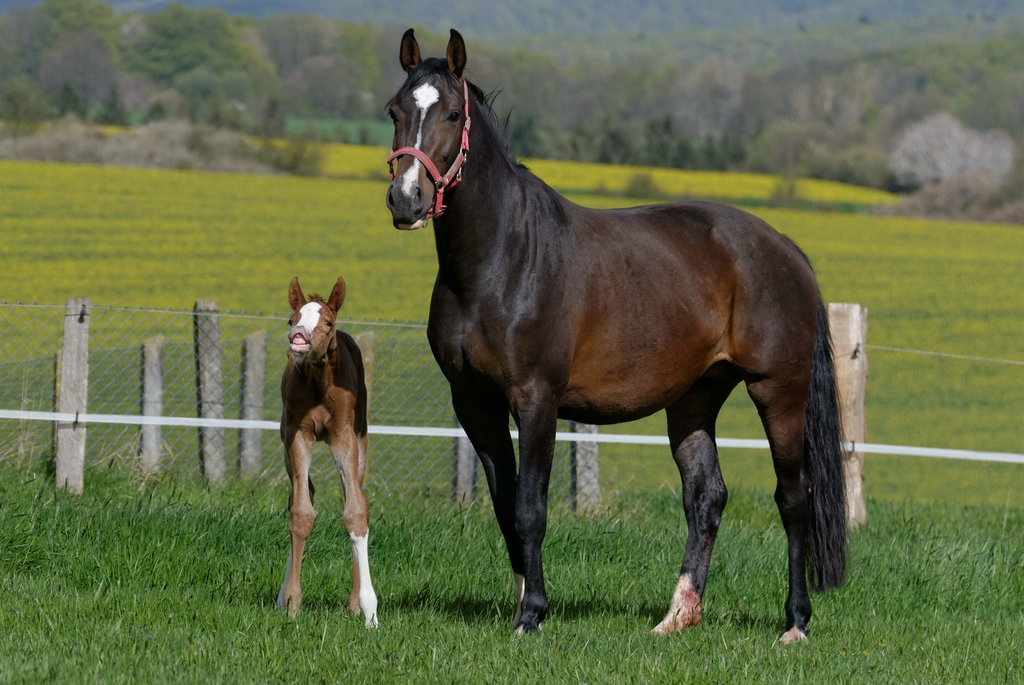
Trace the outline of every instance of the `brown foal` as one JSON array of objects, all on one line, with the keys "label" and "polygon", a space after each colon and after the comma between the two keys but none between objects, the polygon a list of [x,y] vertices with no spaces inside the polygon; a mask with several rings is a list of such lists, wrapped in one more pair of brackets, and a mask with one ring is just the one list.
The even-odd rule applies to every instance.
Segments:
[{"label": "brown foal", "polygon": [[314,490],[309,471],[314,444],[318,439],[327,443],[340,474],[344,491],[344,524],[351,541],[353,568],[349,610],[357,615],[362,614],[367,628],[377,626],[377,600],[370,577],[367,551],[368,507],[362,485],[366,468],[367,440],[367,397],[361,351],[351,336],[335,327],[336,316],[345,298],[345,282],[339,278],[326,302],[316,295],[305,299],[296,276],[289,285],[289,303],[293,311],[289,320],[289,353],[281,384],[283,406],[281,434],[286,453],[286,468],[291,481],[291,494],[289,500],[291,548],[284,581],[278,597],[278,606],[295,616],[301,603],[300,573],[303,551],[314,524],[313,494]]}]

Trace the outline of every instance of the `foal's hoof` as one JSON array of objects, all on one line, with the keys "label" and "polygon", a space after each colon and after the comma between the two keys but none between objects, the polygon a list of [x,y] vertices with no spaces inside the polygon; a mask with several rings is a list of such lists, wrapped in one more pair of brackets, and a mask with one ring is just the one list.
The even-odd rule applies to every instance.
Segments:
[{"label": "foal's hoof", "polygon": [[688,576],[683,576],[678,583],[671,602],[669,611],[663,620],[652,630],[653,634],[664,636],[680,631],[687,627],[700,625],[702,608],[701,599],[693,589]]},{"label": "foal's hoof", "polygon": [[300,604],[301,600],[293,597],[283,598],[284,597],[278,599],[277,605],[280,610],[286,612],[290,618],[296,618],[299,612]]},{"label": "foal's hoof", "polygon": [[809,640],[805,632],[796,627],[793,627],[785,632],[780,638],[779,642],[784,645],[788,645],[799,642],[805,642]]}]

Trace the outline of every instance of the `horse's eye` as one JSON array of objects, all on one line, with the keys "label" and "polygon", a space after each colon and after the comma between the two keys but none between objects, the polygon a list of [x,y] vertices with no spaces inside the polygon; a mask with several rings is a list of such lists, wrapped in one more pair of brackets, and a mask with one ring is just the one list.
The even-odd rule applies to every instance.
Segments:
[{"label": "horse's eye", "polygon": [[294,325],[292,320],[290,318],[287,323],[289,327]]},{"label": "horse's eye", "polygon": [[393,110],[389,109],[388,114],[393,123],[397,123],[397,117]]},{"label": "horse's eye", "polygon": [[451,123],[457,122],[461,115],[461,111],[457,110],[453,110],[448,114],[446,118],[448,122],[453,122]]},{"label": "horse's eye", "polygon": [[333,322],[327,321],[326,324],[328,328],[334,327],[333,326]]}]

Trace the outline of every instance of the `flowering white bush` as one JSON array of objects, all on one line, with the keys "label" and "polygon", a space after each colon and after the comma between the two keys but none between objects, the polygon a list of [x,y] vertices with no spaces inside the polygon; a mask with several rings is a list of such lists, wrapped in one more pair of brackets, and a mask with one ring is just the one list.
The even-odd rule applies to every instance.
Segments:
[{"label": "flowering white bush", "polygon": [[960,175],[982,174],[1001,181],[1013,167],[1014,144],[1009,135],[1002,131],[976,132],[962,125],[954,116],[944,112],[931,115],[907,128],[898,142],[890,158],[890,171],[898,184],[905,187],[917,187],[932,183],[939,183]]}]

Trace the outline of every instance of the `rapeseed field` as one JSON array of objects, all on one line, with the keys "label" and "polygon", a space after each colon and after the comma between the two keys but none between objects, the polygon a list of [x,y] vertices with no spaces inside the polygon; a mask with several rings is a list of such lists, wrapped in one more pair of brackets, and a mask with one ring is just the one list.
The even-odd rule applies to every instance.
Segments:
[{"label": "rapeseed field", "polygon": [[[662,196],[767,201],[784,189],[786,181],[771,175],[744,173],[686,170],[599,164],[537,159],[525,159],[524,164],[551,186],[562,193],[607,194],[636,194],[635,184],[640,183],[639,191],[649,187]],[[324,145],[324,174],[344,178],[375,179],[386,178],[388,149],[382,148],[337,144]],[[859,205],[873,205],[897,202],[898,196],[884,191],[813,179],[796,179],[792,199],[824,204]]]},{"label": "rapeseed field", "polygon": [[[60,304],[70,295],[91,297],[94,304],[187,309],[199,298],[218,300],[222,310],[285,313],[287,281],[297,274],[307,290],[327,290],[339,274],[350,285],[343,317],[425,320],[436,268],[432,231],[395,232],[383,201],[387,185],[381,181],[295,178],[5,161],[0,166],[0,300]],[[764,208],[753,211],[800,244],[815,264],[825,300],[859,302],[869,309],[869,354],[868,423],[871,442],[1023,453],[1024,370],[1022,366],[887,351],[879,346],[1021,361],[1024,335],[1024,232],[1015,227]],[[919,498],[1023,505],[1024,468],[869,456],[868,491],[896,498],[912,494]],[[663,448],[602,447],[602,477],[617,488],[678,487],[676,471]],[[726,453],[723,460],[728,483],[771,488],[771,461],[755,453]],[[742,390],[736,391],[722,414],[719,435],[732,437],[762,437],[756,416]],[[570,196],[582,204],[611,207],[640,201],[591,194]],[[662,416],[608,430],[663,434]]]}]

